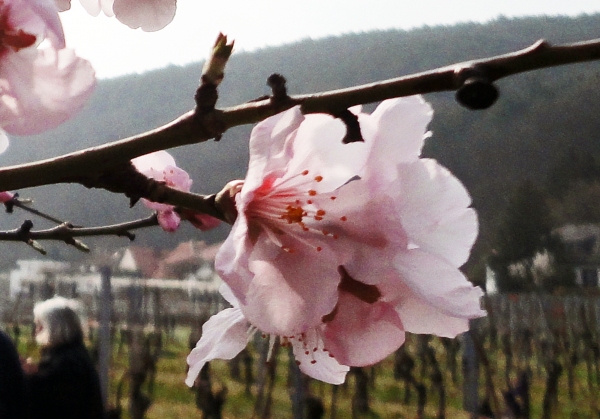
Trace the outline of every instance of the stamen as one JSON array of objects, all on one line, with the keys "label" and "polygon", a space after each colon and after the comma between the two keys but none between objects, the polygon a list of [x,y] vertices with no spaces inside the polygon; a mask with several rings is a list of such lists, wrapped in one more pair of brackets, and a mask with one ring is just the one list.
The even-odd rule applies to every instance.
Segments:
[{"label": "stamen", "polygon": [[313,179],[317,182],[321,182],[323,179],[323,177],[319,175],[320,176],[317,176]]},{"label": "stamen", "polygon": [[267,357],[267,361],[271,361],[273,354],[274,347],[276,342],[277,336],[273,335],[270,335],[269,338],[269,347]]}]

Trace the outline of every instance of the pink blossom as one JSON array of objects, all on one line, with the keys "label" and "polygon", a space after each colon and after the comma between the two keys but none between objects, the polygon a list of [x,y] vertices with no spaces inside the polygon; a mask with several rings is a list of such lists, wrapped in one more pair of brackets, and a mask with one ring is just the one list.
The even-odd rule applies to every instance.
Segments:
[{"label": "pink blossom", "polygon": [[[245,319],[236,299],[226,286],[222,286],[221,291],[225,298],[234,306],[224,310],[211,317],[203,326],[201,339],[188,356],[187,361],[190,368],[186,380],[186,385],[192,386],[198,374],[206,362],[216,359],[232,359],[242,351],[257,330]],[[270,343],[274,345],[277,338],[283,346],[291,345],[292,349],[300,370],[313,378],[332,384],[339,384],[343,383],[349,367],[340,364],[332,357],[324,346],[322,331],[318,328],[312,328],[303,333],[293,336],[280,337],[270,336]]]},{"label": "pink blossom", "polygon": [[[140,28],[144,31],[150,32],[162,29],[172,21],[176,13],[177,0],[81,0],[81,3],[88,13],[96,17],[101,12],[110,17],[114,15],[119,21],[134,29]],[[61,11],[70,9],[71,0],[56,0]]]},{"label": "pink blossom", "polygon": [[[177,166],[173,157],[167,151],[158,151],[133,159],[132,162],[134,166],[139,172],[148,177],[161,182],[165,182],[166,185],[182,191],[189,192],[191,188],[192,181],[187,172]],[[208,215],[188,210],[184,210],[180,213],[176,212],[173,205],[153,202],[146,199],[141,199],[145,206],[157,212],[158,221],[163,230],[170,232],[176,231],[180,224],[182,217],[190,222],[196,227],[202,230],[207,230],[215,227],[220,224],[219,220]]]},{"label": "pink blossom", "polygon": [[115,15],[121,22],[134,29],[139,28],[147,32],[157,31],[163,28],[173,20],[176,10],[176,0],[115,0],[113,8]]},{"label": "pink blossom", "polygon": [[[34,134],[55,127],[68,119],[81,108],[91,94],[95,85],[94,71],[88,62],[77,57],[72,50],[64,48],[65,42],[56,7],[52,0],[13,0],[3,2],[0,7],[0,127],[9,133],[20,135]],[[44,39],[49,40],[49,47],[37,48]]]},{"label": "pink blossom", "polygon": [[317,328],[323,331],[324,344],[339,363],[352,366],[369,365],[382,359],[403,344],[405,331],[452,337],[468,329],[468,320],[486,314],[480,308],[481,290],[471,285],[458,268],[466,261],[477,233],[477,218],[470,206],[470,197],[460,182],[436,162],[419,158],[432,114],[431,107],[419,97],[384,101],[372,115],[357,113],[364,142],[345,144],[341,142],[346,130],[342,122],[327,115],[302,115],[297,107],[257,124],[251,136],[249,170],[241,191],[236,197],[238,216],[231,233],[216,257],[217,270],[236,296],[245,319],[265,333],[283,336],[295,335]]}]

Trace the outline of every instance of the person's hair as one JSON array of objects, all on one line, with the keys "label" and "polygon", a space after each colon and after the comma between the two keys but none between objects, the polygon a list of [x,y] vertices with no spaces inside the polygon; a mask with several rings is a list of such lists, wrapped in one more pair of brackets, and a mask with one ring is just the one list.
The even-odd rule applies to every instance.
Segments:
[{"label": "person's hair", "polygon": [[36,340],[39,345],[46,347],[55,346],[83,341],[83,332],[81,320],[77,312],[79,309],[79,304],[74,300],[70,300],[63,297],[55,297],[38,303],[33,308],[34,320],[40,324],[42,328],[36,335]]}]

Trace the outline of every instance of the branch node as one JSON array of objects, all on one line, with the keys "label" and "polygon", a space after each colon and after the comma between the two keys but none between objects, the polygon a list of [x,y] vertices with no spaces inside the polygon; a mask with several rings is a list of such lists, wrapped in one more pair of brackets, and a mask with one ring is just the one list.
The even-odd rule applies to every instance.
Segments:
[{"label": "branch node", "polygon": [[491,81],[482,66],[474,67],[460,68],[455,71],[459,87],[456,92],[455,97],[459,104],[471,110],[482,110],[491,107],[496,101],[499,95],[499,91]]},{"label": "branch node", "polygon": [[330,114],[336,118],[338,118],[346,125],[346,134],[342,140],[343,144],[347,144],[355,142],[364,142],[364,139],[362,135],[358,117],[349,110],[346,109],[340,112],[332,113]]},{"label": "branch node", "polygon": [[289,97],[287,92],[286,81],[285,77],[278,73],[274,73],[267,78],[267,84],[272,90],[271,102],[283,102],[288,101]]}]

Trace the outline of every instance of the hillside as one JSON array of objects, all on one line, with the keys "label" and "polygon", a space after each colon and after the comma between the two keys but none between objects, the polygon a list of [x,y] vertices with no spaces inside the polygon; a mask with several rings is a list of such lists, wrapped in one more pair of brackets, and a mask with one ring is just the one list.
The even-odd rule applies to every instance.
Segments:
[{"label": "hillside", "polygon": [[[498,83],[502,96],[490,110],[476,112],[465,110],[455,103],[451,93],[432,94],[426,97],[434,106],[433,137],[428,140],[423,154],[437,159],[452,170],[468,186],[481,217],[482,230],[480,248],[484,251],[487,238],[513,187],[526,179],[543,183],[550,167],[572,148],[600,157],[600,144],[597,140],[600,93],[598,87],[600,62],[540,71],[509,78]],[[599,37],[600,15],[575,17],[541,17],[511,20],[504,18],[485,24],[465,24],[449,27],[426,27],[409,31],[395,30],[355,34],[316,40],[307,39],[295,44],[233,55],[221,90],[219,106],[237,104],[268,93],[265,82],[270,73],[277,72],[286,76],[291,94],[335,89],[395,77],[470,59],[495,55],[523,48],[542,38],[556,44]],[[14,139],[0,162],[5,165],[53,156],[125,137],[164,124],[193,107],[193,94],[203,64],[191,65],[101,81],[91,101],[77,117],[55,130],[35,137]],[[245,176],[249,126],[228,131],[219,143],[213,142],[172,150],[178,161],[195,179],[193,191],[207,193],[217,192],[226,181]],[[40,207],[74,223],[88,225],[117,222],[147,214],[141,206],[128,212],[126,199],[103,191],[88,191],[76,185],[60,185],[21,191],[22,196],[34,197]],[[189,229],[170,235],[156,229],[138,232],[138,244],[165,247],[192,237],[213,241],[222,239],[228,230],[224,228],[208,234]],[[0,243],[0,253],[5,261],[18,254],[34,256],[33,252],[20,245]],[[22,213],[0,217],[0,228],[15,228],[24,218]],[[51,250],[56,256],[73,257],[77,251],[59,244]],[[111,238],[99,240],[113,247],[127,245],[124,239]]]}]

